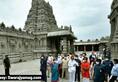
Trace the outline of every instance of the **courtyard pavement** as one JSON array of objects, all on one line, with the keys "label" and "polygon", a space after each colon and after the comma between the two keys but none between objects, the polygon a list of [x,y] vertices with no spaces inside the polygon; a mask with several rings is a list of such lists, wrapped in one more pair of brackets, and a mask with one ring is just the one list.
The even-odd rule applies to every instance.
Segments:
[{"label": "courtyard pavement", "polygon": [[[10,74],[13,75],[15,74],[15,75],[30,75],[31,74],[31,75],[40,75],[41,73],[40,73],[40,60],[39,59],[28,61],[27,62],[15,63],[15,64],[11,64]],[[0,65],[0,75],[4,75],[4,66],[3,65]],[[69,82],[68,80],[65,80],[65,79],[62,80],[61,78],[59,82]],[[41,82],[41,81],[22,81],[22,82]],[[50,78],[49,77],[47,82],[51,82]],[[9,82],[9,81],[0,81],[0,82]],[[10,82],[19,82],[19,81],[10,81]],[[21,81],[20,81],[21,82]],[[82,81],[81,81],[82,82]],[[91,82],[92,82],[92,81]]]}]

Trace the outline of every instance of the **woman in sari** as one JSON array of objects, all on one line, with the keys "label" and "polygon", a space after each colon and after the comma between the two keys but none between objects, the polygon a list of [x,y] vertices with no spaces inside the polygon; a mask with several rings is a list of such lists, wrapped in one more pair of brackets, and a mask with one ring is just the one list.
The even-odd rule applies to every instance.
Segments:
[{"label": "woman in sari", "polygon": [[58,68],[59,64],[57,63],[55,59],[54,59],[52,64],[51,67],[51,74],[52,72],[51,78],[51,82],[59,82],[59,73]]}]

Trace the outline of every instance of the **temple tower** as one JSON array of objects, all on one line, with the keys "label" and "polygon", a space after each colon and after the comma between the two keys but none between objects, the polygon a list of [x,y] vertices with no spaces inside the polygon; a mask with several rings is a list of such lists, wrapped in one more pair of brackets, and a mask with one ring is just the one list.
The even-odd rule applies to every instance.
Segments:
[{"label": "temple tower", "polygon": [[63,47],[64,49],[62,51],[63,53],[67,53],[69,49],[67,45],[67,44],[71,39],[71,44],[75,38],[71,29],[70,29],[71,27],[58,28],[53,12],[52,6],[51,6],[48,1],[47,3],[45,0],[32,0],[32,4],[31,8],[27,17],[27,19],[25,23],[25,27],[24,29],[28,32],[33,34],[35,38],[34,37],[35,44],[35,48],[34,52],[40,56],[42,54],[56,53],[60,51],[60,41],[63,40],[64,40]]},{"label": "temple tower", "polygon": [[48,32],[52,31],[56,31],[57,28],[58,30],[57,24],[53,13],[52,6],[48,3],[50,2],[46,2],[43,0],[32,0],[32,4],[31,8],[27,17],[27,19],[25,23],[25,28],[24,28],[27,32],[32,33],[35,37],[35,48],[34,52],[39,53],[39,57],[41,54],[47,54],[49,52],[48,48],[48,44],[49,42],[47,38],[47,36]]},{"label": "temple tower", "polygon": [[32,0],[32,4],[31,8],[27,17],[27,19],[25,23],[25,30],[29,32],[36,32],[34,33],[39,32],[48,32],[54,30],[56,30],[58,28],[57,25],[55,18],[53,14],[52,6],[48,3],[50,2],[46,2],[43,0]]}]

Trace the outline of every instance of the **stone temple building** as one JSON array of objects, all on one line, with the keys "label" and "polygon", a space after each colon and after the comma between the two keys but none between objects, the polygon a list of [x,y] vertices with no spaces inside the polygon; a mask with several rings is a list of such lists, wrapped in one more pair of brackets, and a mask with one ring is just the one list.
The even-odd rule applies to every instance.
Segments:
[{"label": "stone temple building", "polygon": [[62,53],[66,54],[73,51],[74,49],[73,43],[76,38],[73,33],[72,31],[72,27],[70,26],[62,26],[59,28],[55,19],[55,15],[54,17],[52,6],[49,3],[44,1],[45,0],[32,0],[32,5],[26,20],[25,25],[23,30],[19,28],[20,29],[17,29],[13,26],[9,27],[6,27],[4,23],[1,23],[0,26],[0,63],[1,63],[4,57],[4,55],[9,55],[11,62],[17,62],[23,60],[23,61],[31,59],[34,59],[39,57],[44,54],[44,55],[53,54]]},{"label": "stone temple building", "polygon": [[109,16],[111,27],[111,32],[110,39],[112,54],[112,58],[118,58],[118,0],[113,0],[111,7],[111,14]]},{"label": "stone temple building", "polygon": [[74,42],[74,50],[76,54],[82,54],[83,52],[87,52],[85,53],[89,54],[93,51],[94,51],[99,54],[103,54],[103,49],[109,47],[109,36],[105,36],[107,37],[103,37],[100,39],[92,40],[88,39],[87,41],[82,41],[82,40]]}]

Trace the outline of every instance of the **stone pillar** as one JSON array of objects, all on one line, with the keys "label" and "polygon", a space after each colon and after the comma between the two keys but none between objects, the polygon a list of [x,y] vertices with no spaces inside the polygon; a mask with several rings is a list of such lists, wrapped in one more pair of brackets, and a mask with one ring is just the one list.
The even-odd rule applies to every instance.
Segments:
[{"label": "stone pillar", "polygon": [[77,51],[79,51],[79,46],[77,44]]},{"label": "stone pillar", "polygon": [[115,28],[115,21],[111,21],[110,24],[111,22],[111,31],[110,40],[111,42],[114,36]]},{"label": "stone pillar", "polygon": [[[117,41],[117,38],[116,37],[118,37],[118,15],[116,18],[116,29],[114,30],[116,30],[115,41]],[[118,42],[116,43],[115,44],[116,50],[115,48],[116,52],[115,50],[116,55],[115,53],[116,57],[118,57]]]},{"label": "stone pillar", "polygon": [[112,43],[110,49],[111,47],[111,58],[112,60],[113,49],[113,45]]},{"label": "stone pillar", "polygon": [[116,44],[112,43],[112,58],[114,58],[115,54],[115,45]]},{"label": "stone pillar", "polygon": [[[115,29],[115,21],[112,20],[110,21],[111,25],[111,33],[110,38],[110,42],[114,41],[113,40]],[[112,43],[111,46],[111,50],[112,54],[111,52],[112,56],[110,57],[114,58],[115,56],[115,44]],[[114,18],[114,20],[115,20],[115,19]]]},{"label": "stone pillar", "polygon": [[112,58],[113,60],[116,56],[116,46],[113,42],[112,46],[113,44],[112,54]]},{"label": "stone pillar", "polygon": [[116,32],[116,36],[118,36],[117,32],[118,34],[118,15],[116,18],[116,25],[115,26],[116,30],[115,28]]},{"label": "stone pillar", "polygon": [[118,42],[117,45],[117,53],[116,51],[117,55],[117,59],[118,57]]},{"label": "stone pillar", "polygon": [[56,49],[55,46],[55,40],[52,40],[52,44],[53,42],[52,46],[52,50],[54,53]]},{"label": "stone pillar", "polygon": [[117,52],[116,47],[116,42],[114,45],[114,52],[113,57],[116,58],[116,50]]},{"label": "stone pillar", "polygon": [[67,53],[67,38],[65,37],[63,37],[63,52],[64,54]]},{"label": "stone pillar", "polygon": [[118,50],[117,45],[118,44],[115,44],[116,48],[115,51],[116,49],[116,53],[118,51],[117,48]]},{"label": "stone pillar", "polygon": [[86,45],[84,45],[84,50],[86,53]]},{"label": "stone pillar", "polygon": [[116,42],[115,47],[115,58],[118,58],[118,54],[117,56],[118,52],[117,54],[118,50],[118,46]]},{"label": "stone pillar", "polygon": [[[68,40],[68,44],[67,48],[68,50],[66,51],[70,52],[70,40]],[[74,49],[75,51],[75,46]]]},{"label": "stone pillar", "polygon": [[77,49],[76,44],[74,47],[74,50],[76,53]]},{"label": "stone pillar", "polygon": [[94,51],[94,45],[92,45],[92,51]]},{"label": "stone pillar", "polygon": [[76,44],[75,48],[74,52],[75,50],[77,53],[78,49],[77,51],[78,47]]}]

